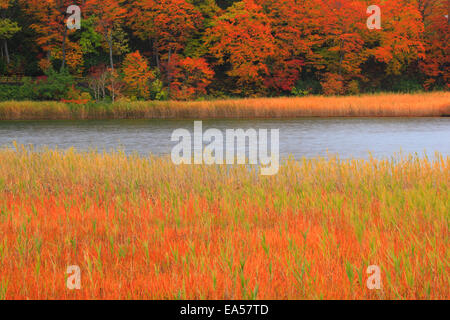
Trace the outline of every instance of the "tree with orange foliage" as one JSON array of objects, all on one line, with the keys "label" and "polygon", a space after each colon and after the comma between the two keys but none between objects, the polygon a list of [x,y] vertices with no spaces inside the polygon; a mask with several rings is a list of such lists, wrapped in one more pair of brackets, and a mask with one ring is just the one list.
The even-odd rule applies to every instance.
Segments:
[{"label": "tree with orange foliage", "polygon": [[321,0],[322,14],[320,18],[322,22],[324,42],[324,50],[321,50],[321,55],[328,71],[345,78],[348,80],[362,75],[360,65],[365,61],[366,57],[364,46],[364,41],[362,35],[367,29],[366,22],[366,14],[367,6],[360,1],[346,0]]},{"label": "tree with orange foliage", "polygon": [[193,99],[206,94],[206,89],[214,76],[214,71],[210,68],[205,59],[201,58],[182,58],[176,54],[172,60],[173,65],[171,68],[171,73],[172,80],[170,90],[170,97],[179,100],[186,100]]},{"label": "tree with orange foliage", "polygon": [[371,48],[367,50],[368,55],[373,56],[375,60],[384,63],[386,67],[385,70],[386,75],[400,75],[407,67],[411,63],[425,57],[423,44],[421,40],[421,35],[424,31],[424,27],[416,1],[404,0],[389,0],[381,3],[380,6],[382,14],[382,26],[381,30],[372,30],[372,35],[369,44]]},{"label": "tree with orange foliage", "polygon": [[430,89],[437,84],[450,89],[450,50],[449,46],[450,40],[450,22],[449,17],[450,5],[450,1],[446,0],[418,0],[419,8],[424,26],[423,43],[425,47],[425,57],[421,60],[419,65],[421,70],[427,78],[424,84],[426,89]]},{"label": "tree with orange foliage", "polygon": [[184,47],[189,38],[194,34],[201,24],[202,17],[199,11],[191,4],[185,0],[143,0],[129,3],[129,12],[128,19],[135,34],[143,40],[147,40],[151,42],[153,47],[153,54],[158,69],[160,69],[160,64],[161,56],[164,55],[169,64],[172,55],[180,52]]},{"label": "tree with orange foliage", "polygon": [[143,58],[139,51],[137,51],[127,55],[124,60],[123,65],[122,71],[124,75],[123,80],[127,88],[128,93],[138,98],[148,98],[149,94],[149,89],[150,81],[155,78],[153,74],[150,70],[147,62],[145,58]]},{"label": "tree with orange foliage", "polygon": [[[151,83],[149,97],[165,99],[168,95],[177,99],[195,98],[204,93],[209,85],[210,93],[247,95],[301,95],[324,92],[331,94],[369,92],[388,89],[401,91],[443,88],[450,89],[449,20],[450,0],[297,0],[148,0],[0,0],[0,29],[1,55],[6,62],[0,60],[0,69],[4,72],[12,71],[34,76],[38,73],[37,66],[46,71],[61,60],[61,68],[82,76],[85,70],[100,63],[107,57],[96,48],[102,47],[109,55],[109,70],[122,69],[114,61],[129,51],[128,39],[141,53],[149,58],[149,62],[135,52],[129,56],[124,69],[130,74],[149,73],[151,69],[158,80]],[[67,28],[67,7],[74,4],[83,8],[82,30],[75,34]],[[371,29],[367,27],[368,7],[375,4],[381,7],[381,28]],[[134,84],[131,76],[130,85],[140,88],[132,94],[140,97],[147,96],[144,81]],[[10,64],[8,50],[14,50],[16,54]],[[212,71],[210,66],[214,67],[215,82],[210,84]],[[33,60],[36,54],[40,60],[37,65]],[[10,42],[13,33],[16,41]]]},{"label": "tree with orange foliage", "polygon": [[262,6],[265,13],[270,19],[272,32],[276,49],[276,53],[271,57],[271,61],[268,65],[270,73],[266,78],[265,85],[276,90],[286,91],[290,92],[297,81],[300,77],[300,74],[304,67],[309,68],[315,66],[321,69],[321,65],[316,63],[321,59],[320,55],[316,53],[314,49],[320,47],[323,42],[323,38],[318,36],[322,27],[319,17],[322,11],[319,1],[315,0],[286,0],[282,1],[272,0],[256,0],[256,2]]},{"label": "tree with orange foliage", "polygon": [[237,80],[237,84],[241,87],[235,91],[239,93],[244,93],[248,92],[257,93],[263,89],[263,83],[269,72],[267,65],[267,60],[275,54],[275,45],[269,18],[263,11],[262,7],[251,0],[246,0],[236,3],[228,9],[225,13],[214,20],[212,27],[206,32],[206,42],[210,49],[210,53],[217,59],[216,65],[225,65],[228,61],[231,65],[231,69],[226,73]]},{"label": "tree with orange foliage", "polygon": [[333,95],[340,95],[345,93],[345,89],[344,80],[343,76],[333,73],[325,73],[322,80],[321,84],[323,92],[323,94],[328,96]]},{"label": "tree with orange foliage", "polygon": [[10,4],[10,0],[0,0],[0,9],[6,9],[8,8]]},{"label": "tree with orange foliage", "polygon": [[48,58],[50,58],[52,52],[56,50],[60,50],[62,63],[61,66],[61,70],[66,67],[66,59],[68,36],[71,31],[67,27],[67,17],[68,19],[67,8],[71,5],[82,5],[83,0],[73,1],[75,0],[20,0],[26,12],[35,17],[36,23],[32,24],[31,27],[38,35],[36,41],[48,54]]}]

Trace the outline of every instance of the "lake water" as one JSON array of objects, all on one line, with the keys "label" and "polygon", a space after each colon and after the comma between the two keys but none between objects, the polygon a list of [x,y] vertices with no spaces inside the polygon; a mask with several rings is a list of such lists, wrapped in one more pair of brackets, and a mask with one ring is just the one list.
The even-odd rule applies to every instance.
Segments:
[{"label": "lake water", "polygon": [[[450,156],[450,118],[302,118],[287,120],[219,120],[203,121],[203,129],[216,128],[223,132],[227,129],[280,129],[280,149],[281,157],[292,155],[296,158],[323,156],[330,154],[338,154],[342,158],[368,158],[369,152],[376,158],[392,157],[397,152],[426,154],[432,158],[436,150],[446,156]],[[79,150],[96,149],[100,151],[120,148],[128,153],[137,152],[142,155],[169,155],[175,143],[170,140],[173,130],[183,128],[193,132],[194,121],[178,120],[111,120],[109,121],[13,121],[0,122],[0,146],[11,145],[13,141],[26,145],[32,144],[37,148],[45,146],[63,149],[74,147]]]}]

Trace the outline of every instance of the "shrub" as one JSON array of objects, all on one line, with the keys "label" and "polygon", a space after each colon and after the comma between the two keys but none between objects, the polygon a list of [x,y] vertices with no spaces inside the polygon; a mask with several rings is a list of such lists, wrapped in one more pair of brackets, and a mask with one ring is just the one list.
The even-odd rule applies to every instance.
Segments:
[{"label": "shrub", "polygon": [[296,86],[297,87],[293,87],[291,91],[291,94],[298,97],[302,96],[306,96],[310,94],[310,91],[308,89],[304,89]]},{"label": "shrub", "polygon": [[20,89],[20,100],[59,100],[64,99],[69,91],[73,84],[73,78],[66,69],[62,72],[58,72],[50,68],[45,73],[47,77],[45,80],[33,82],[29,79],[25,79],[24,83]]},{"label": "shrub", "polygon": [[359,83],[357,80],[352,80],[348,83],[347,88],[347,93],[353,95],[358,95],[360,94],[360,90]]},{"label": "shrub", "polygon": [[37,100],[39,96],[36,88],[36,84],[32,82],[31,78],[23,78],[23,85],[5,84],[0,85],[0,101],[9,101],[13,100],[17,101],[30,100]]},{"label": "shrub", "polygon": [[321,86],[320,82],[314,79],[309,78],[305,80],[301,79],[296,82],[296,84],[291,91],[291,94],[295,96],[305,96],[311,94],[319,94],[321,91]]},{"label": "shrub", "polygon": [[214,76],[214,71],[209,66],[205,59],[201,58],[191,58],[189,57],[183,58],[173,55],[173,65],[171,69],[172,73],[172,80],[170,84],[170,91],[171,97],[177,100],[186,100],[195,99],[202,95],[206,95],[206,87],[210,84],[212,79]]},{"label": "shrub", "polygon": [[153,100],[163,101],[168,99],[168,93],[164,86],[163,82],[159,79],[156,79],[151,83],[150,88],[150,99]]},{"label": "shrub", "polygon": [[77,100],[81,98],[81,91],[74,87],[76,86],[72,85],[69,89],[65,97],[66,99],[71,100]]},{"label": "shrub", "polygon": [[92,101],[92,97],[90,93],[88,92],[82,92],[80,96],[80,99],[83,100],[87,100],[88,102]]},{"label": "shrub", "polygon": [[94,97],[97,102],[101,99],[104,101],[106,97],[106,93],[107,79],[108,76],[107,67],[103,64],[97,66],[91,67],[90,70],[88,79],[89,87],[92,91],[94,95]]},{"label": "shrub", "polygon": [[17,100],[21,100],[21,90],[20,86],[3,84],[1,85],[0,86],[0,101]]},{"label": "shrub", "polygon": [[343,77],[337,74],[330,73],[326,73],[324,77],[324,80],[321,82],[323,94],[326,95],[341,95],[345,93],[345,90]]},{"label": "shrub", "polygon": [[395,92],[407,93],[418,92],[423,91],[423,86],[417,79],[411,78],[406,78],[400,77],[402,78],[394,79],[389,85],[389,87],[386,87],[387,90]]},{"label": "shrub", "polygon": [[23,79],[23,84],[20,88],[20,96],[17,100],[36,100],[38,97],[37,93],[35,89],[35,84],[29,77]]},{"label": "shrub", "polygon": [[5,75],[7,72],[7,67],[6,62],[2,59],[0,59],[0,75]]}]

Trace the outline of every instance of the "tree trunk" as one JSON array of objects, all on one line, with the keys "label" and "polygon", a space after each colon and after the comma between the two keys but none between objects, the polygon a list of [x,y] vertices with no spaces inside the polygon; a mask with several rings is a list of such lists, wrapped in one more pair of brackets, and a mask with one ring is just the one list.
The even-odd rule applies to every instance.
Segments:
[{"label": "tree trunk", "polygon": [[107,36],[107,40],[109,48],[110,64],[111,70],[114,71],[113,51],[113,49],[112,32],[112,30]]},{"label": "tree trunk", "polygon": [[10,64],[10,58],[8,48],[7,41],[5,38],[4,43],[4,51],[6,59],[7,64]]},{"label": "tree trunk", "polygon": [[151,65],[152,67],[154,62],[155,61],[155,66],[156,64],[156,60],[154,60],[153,60],[155,56],[155,52],[153,44],[153,41],[150,37],[149,39],[150,51],[152,52],[151,61],[150,59]]},{"label": "tree trunk", "polygon": [[160,70],[160,65],[159,54],[159,50],[157,44],[157,40],[153,40],[153,50],[155,58],[157,69]]},{"label": "tree trunk", "polygon": [[167,67],[167,71],[168,89],[168,95],[170,98],[171,76],[171,63],[170,65],[171,59],[171,48],[169,48],[168,56]]},{"label": "tree trunk", "polygon": [[342,73],[342,69],[343,55],[343,49],[342,51],[343,45],[343,41],[341,38],[340,45],[340,51],[339,49],[340,55],[339,70],[339,74],[341,77]]},{"label": "tree trunk", "polygon": [[66,49],[67,31],[67,26],[66,28],[65,26],[63,35],[62,52],[62,60],[61,71],[63,71],[66,65]]},{"label": "tree trunk", "polygon": [[115,76],[111,74],[111,93],[112,101],[114,104],[115,100],[115,79],[113,77]]}]

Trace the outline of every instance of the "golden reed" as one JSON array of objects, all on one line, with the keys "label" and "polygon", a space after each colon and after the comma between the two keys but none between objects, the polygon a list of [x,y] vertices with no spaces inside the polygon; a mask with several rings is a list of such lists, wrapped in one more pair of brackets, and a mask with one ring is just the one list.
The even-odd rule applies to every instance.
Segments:
[{"label": "golden reed", "polygon": [[74,105],[57,102],[17,102],[13,101],[0,103],[0,120],[56,120],[79,119],[214,119],[229,118],[233,119],[246,118],[285,118],[308,117],[431,117],[450,116],[450,92],[434,92],[432,93],[408,94],[384,94],[343,97],[330,97],[316,96],[296,98],[289,97],[279,98],[261,98],[187,102],[175,101],[160,102],[154,101],[132,102],[118,102],[114,104],[102,104]]},{"label": "golden reed", "polygon": [[[450,157],[437,154],[433,160],[412,155],[399,155],[390,159],[342,160],[336,157],[284,161],[277,176],[261,176],[242,166],[174,165],[169,158],[147,158],[116,152],[105,153],[30,149],[16,144],[14,148],[0,148],[0,299],[304,299],[449,299],[449,227]],[[66,279],[68,266],[78,266],[81,273],[81,290],[68,290]],[[381,287],[374,290],[367,285],[367,270],[372,264],[380,267]]]}]

